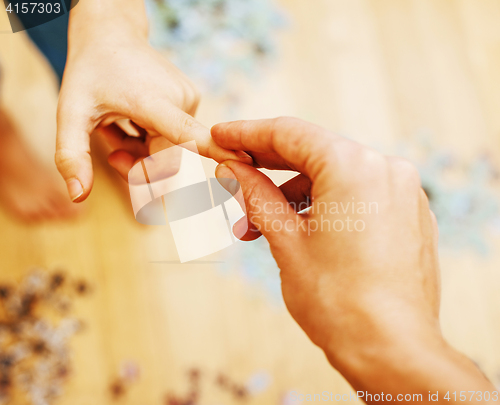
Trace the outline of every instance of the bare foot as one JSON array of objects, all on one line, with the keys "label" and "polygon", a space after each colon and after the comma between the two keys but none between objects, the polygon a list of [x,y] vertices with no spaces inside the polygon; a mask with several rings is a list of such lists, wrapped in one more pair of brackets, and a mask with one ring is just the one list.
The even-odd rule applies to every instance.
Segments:
[{"label": "bare foot", "polygon": [[71,217],[77,214],[78,208],[70,201],[63,181],[57,176],[57,172],[46,167],[34,157],[18,134],[14,125],[5,112],[0,109],[0,203],[8,210],[22,220],[29,221],[37,221]]}]

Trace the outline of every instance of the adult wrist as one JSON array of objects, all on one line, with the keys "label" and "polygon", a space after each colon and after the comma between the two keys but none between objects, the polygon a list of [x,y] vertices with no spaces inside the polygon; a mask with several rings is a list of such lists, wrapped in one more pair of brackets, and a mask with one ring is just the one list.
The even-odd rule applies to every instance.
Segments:
[{"label": "adult wrist", "polygon": [[[450,356],[452,350],[441,337],[436,336],[432,339],[423,340],[408,338],[382,344],[378,341],[372,345],[345,353],[342,362],[337,362],[336,366],[339,370],[349,381],[355,387],[374,391],[380,388],[387,390],[401,386],[402,381],[410,381],[420,373],[424,374],[428,372],[429,364]],[[389,387],[392,382],[397,387]]]},{"label": "adult wrist", "polygon": [[379,378],[384,379],[383,375],[395,375],[403,373],[412,368],[416,369],[421,366],[421,360],[430,354],[434,357],[441,353],[449,352],[450,348],[442,336],[437,319],[409,310],[396,313],[384,305],[367,307],[358,300],[357,304],[350,307],[350,311],[336,325],[335,332],[322,348],[331,364],[350,380],[367,380],[374,381]]},{"label": "adult wrist", "polygon": [[377,341],[370,347],[366,347],[346,353],[345,360],[335,365],[355,390],[371,394],[390,393],[394,399],[399,394],[428,395],[429,391],[442,393],[477,390],[482,391],[495,391],[494,387],[471,360],[453,348],[441,337],[440,333],[433,333],[424,337],[422,335],[402,337],[389,344],[381,344]]}]

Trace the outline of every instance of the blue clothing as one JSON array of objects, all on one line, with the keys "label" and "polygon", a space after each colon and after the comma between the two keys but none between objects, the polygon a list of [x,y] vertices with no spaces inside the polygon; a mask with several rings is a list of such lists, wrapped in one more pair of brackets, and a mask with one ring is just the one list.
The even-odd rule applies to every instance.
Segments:
[{"label": "blue clothing", "polygon": [[[55,19],[35,27],[25,29],[31,39],[43,54],[54,70],[59,80],[59,83],[61,83],[67,57],[68,40],[67,42],[68,29],[69,13],[65,13],[65,14]],[[23,14],[19,13],[18,17],[23,24]]]}]

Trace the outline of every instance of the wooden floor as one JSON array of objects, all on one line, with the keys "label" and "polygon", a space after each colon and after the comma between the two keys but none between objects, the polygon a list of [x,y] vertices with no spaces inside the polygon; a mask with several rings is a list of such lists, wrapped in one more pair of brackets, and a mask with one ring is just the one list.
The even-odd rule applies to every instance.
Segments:
[{"label": "wooden floor", "polygon": [[[242,382],[258,370],[266,370],[274,378],[269,389],[248,404],[279,404],[280,395],[288,389],[317,394],[325,390],[347,394],[349,387],[282,309],[276,309],[263,297],[256,299],[242,279],[220,275],[215,265],[177,265],[164,262],[176,260],[176,252],[168,228],[146,228],[135,222],[119,179],[98,164],[95,188],[85,206],[86,212],[78,221],[27,227],[12,220],[6,212],[0,212],[0,258],[2,279],[17,279],[34,266],[66,268],[68,273],[88,278],[96,288],[92,297],[77,304],[77,313],[89,324],[86,332],[74,340],[75,373],[60,404],[110,404],[108,385],[124,360],[134,360],[141,366],[142,376],[121,404],[160,404],[165,391],[181,391],[186,387],[185,370],[193,366],[212,372],[223,371]],[[242,84],[238,118],[258,118],[289,114],[307,119],[365,143],[385,145],[388,149],[400,140],[411,140],[423,127],[435,136],[435,144],[450,148],[467,162],[486,150],[500,163],[500,2],[492,0],[280,0],[290,16],[291,26],[280,35],[281,54],[258,83]],[[471,253],[445,254],[442,258],[443,288],[442,324],[445,335],[454,345],[472,357],[498,385],[500,379],[500,243],[488,258],[478,257]],[[23,34],[1,34],[0,57],[3,73],[1,92],[31,143],[50,161],[55,130],[55,82],[49,70]],[[230,117],[225,100],[205,96],[198,118],[208,126]],[[231,403],[230,399],[210,390],[205,403]]]}]

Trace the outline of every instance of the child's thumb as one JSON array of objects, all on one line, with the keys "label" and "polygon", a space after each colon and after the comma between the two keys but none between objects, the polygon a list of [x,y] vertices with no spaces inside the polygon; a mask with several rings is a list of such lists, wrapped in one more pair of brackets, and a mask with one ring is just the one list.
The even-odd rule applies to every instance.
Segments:
[{"label": "child's thumb", "polygon": [[84,201],[88,196],[92,188],[93,182],[93,175],[92,162],[90,152],[90,135],[86,128],[68,124],[61,120],[58,123],[57,141],[55,159],[58,170],[66,182],[69,195],[72,201],[77,202]]}]

